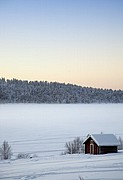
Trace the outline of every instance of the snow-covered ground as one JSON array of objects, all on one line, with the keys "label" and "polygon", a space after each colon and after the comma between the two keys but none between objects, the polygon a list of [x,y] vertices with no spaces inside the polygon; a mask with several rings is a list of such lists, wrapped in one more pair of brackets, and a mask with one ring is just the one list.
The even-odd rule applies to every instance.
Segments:
[{"label": "snow-covered ground", "polygon": [[82,154],[78,155],[63,155],[48,157],[36,157],[29,159],[20,159],[5,161],[1,161],[0,164],[0,179],[6,179],[10,180],[19,179],[23,180],[36,179],[41,180],[39,179],[48,180],[79,180],[79,176],[80,176],[85,180],[123,180],[123,152],[120,152],[115,154],[97,155],[86,155]]},{"label": "snow-covered ground", "polygon": [[[115,154],[99,155],[86,155],[82,154],[78,155],[60,155],[64,150],[65,143],[79,136],[84,138],[88,133],[114,133],[117,137],[119,136],[123,137],[123,104],[87,104],[60,105],[26,104],[8,104],[2,105],[1,103],[0,108],[0,145],[5,140],[7,140],[11,146],[13,150],[13,156],[11,160],[4,161],[0,161],[0,179],[20,179],[25,180],[32,179],[55,180],[79,180],[79,175],[85,179],[95,180],[98,179],[103,179],[118,180],[123,179],[123,151]],[[32,158],[24,159],[17,159],[17,153],[26,153],[35,157]]]}]

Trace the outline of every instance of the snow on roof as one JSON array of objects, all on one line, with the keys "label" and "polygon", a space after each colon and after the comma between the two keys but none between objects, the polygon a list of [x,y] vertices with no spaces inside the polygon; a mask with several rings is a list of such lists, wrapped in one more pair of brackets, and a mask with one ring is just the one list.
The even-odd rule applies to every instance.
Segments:
[{"label": "snow on roof", "polygon": [[114,136],[116,135],[110,134],[93,134],[89,136],[85,139],[84,143],[85,143],[87,139],[91,137],[95,142],[98,146],[118,146],[119,144],[119,143],[116,137]]}]

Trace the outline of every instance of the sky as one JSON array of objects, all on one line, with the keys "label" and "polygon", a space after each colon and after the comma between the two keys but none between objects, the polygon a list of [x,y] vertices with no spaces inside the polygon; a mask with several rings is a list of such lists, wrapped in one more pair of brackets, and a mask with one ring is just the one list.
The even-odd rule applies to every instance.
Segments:
[{"label": "sky", "polygon": [[25,80],[33,80],[54,82],[55,81],[59,82],[77,84],[82,86],[102,88],[123,89],[123,0],[20,0],[0,0],[0,78],[12,79],[13,78]]}]

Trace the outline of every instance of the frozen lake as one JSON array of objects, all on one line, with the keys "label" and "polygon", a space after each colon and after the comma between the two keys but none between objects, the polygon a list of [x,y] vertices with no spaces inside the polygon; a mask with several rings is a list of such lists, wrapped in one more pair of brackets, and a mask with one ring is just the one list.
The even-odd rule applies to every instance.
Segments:
[{"label": "frozen lake", "polygon": [[123,136],[123,104],[66,104],[64,105],[54,104],[2,104],[0,106],[0,143],[6,140],[11,144],[14,152],[32,152],[39,153],[43,156],[45,151],[45,156],[53,155],[57,153],[60,154],[64,149],[65,142],[72,140],[77,136],[84,137],[88,134],[95,133],[112,133],[118,136],[116,137]]}]

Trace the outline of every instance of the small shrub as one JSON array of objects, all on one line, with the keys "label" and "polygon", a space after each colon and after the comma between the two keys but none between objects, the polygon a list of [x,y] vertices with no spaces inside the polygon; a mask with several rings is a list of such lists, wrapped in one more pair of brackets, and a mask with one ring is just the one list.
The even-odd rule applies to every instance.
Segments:
[{"label": "small shrub", "polygon": [[79,180],[83,180],[85,179],[80,176],[79,177]]},{"label": "small shrub", "polygon": [[23,159],[30,158],[29,154],[25,153],[19,153],[17,156],[18,159]]},{"label": "small shrub", "polygon": [[79,154],[83,152],[84,152],[83,140],[79,137],[76,138],[72,141],[65,144],[66,149],[64,153],[65,154],[77,154],[78,153]]},{"label": "small shrub", "polygon": [[0,156],[1,160],[5,159],[3,160],[10,159],[12,155],[12,151],[11,147],[8,143],[7,141],[4,141],[0,148]]},{"label": "small shrub", "polygon": [[38,156],[36,154],[32,154],[24,153],[19,153],[17,156],[18,159],[23,159],[32,158],[36,158]]},{"label": "small shrub", "polygon": [[120,136],[118,140],[119,140],[119,145],[118,149],[121,150],[123,149],[123,140]]}]

